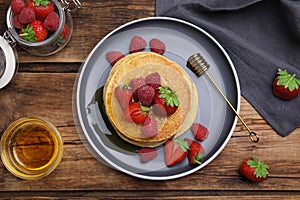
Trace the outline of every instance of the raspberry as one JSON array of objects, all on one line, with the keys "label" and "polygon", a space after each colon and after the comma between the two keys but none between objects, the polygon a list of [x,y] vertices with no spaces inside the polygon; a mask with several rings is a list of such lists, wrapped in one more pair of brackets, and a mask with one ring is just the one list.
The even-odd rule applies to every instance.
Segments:
[{"label": "raspberry", "polygon": [[50,12],[47,16],[44,21],[44,27],[49,31],[55,31],[57,30],[59,26],[59,22],[60,20],[59,15],[55,12]]},{"label": "raspberry", "polygon": [[130,85],[132,88],[134,92],[136,90],[143,85],[146,85],[146,82],[144,78],[140,77],[141,78],[135,78],[131,80]]},{"label": "raspberry", "polygon": [[142,128],[142,134],[143,136],[148,138],[149,137],[153,137],[157,135],[158,133],[158,125],[156,119],[149,117],[147,117],[144,122]]},{"label": "raspberry", "polygon": [[106,58],[108,61],[112,66],[118,61],[125,56],[123,55],[125,54],[120,53],[122,52],[114,51],[109,51],[108,53],[107,51]]},{"label": "raspberry", "polygon": [[143,106],[150,106],[153,100],[155,93],[155,89],[148,85],[144,85],[140,87],[137,90],[137,97],[139,101],[140,101]]},{"label": "raspberry", "polygon": [[161,81],[160,76],[158,72],[153,72],[155,73],[152,73],[148,75],[145,77],[146,83],[152,87],[156,90],[157,88],[161,86]]},{"label": "raspberry", "polygon": [[166,45],[160,40],[156,38],[154,38],[150,40],[149,44],[151,51],[162,55],[164,54],[166,47]]},{"label": "raspberry", "polygon": [[129,49],[130,53],[133,53],[138,52],[144,50],[147,45],[146,41],[141,37],[139,36],[134,36],[131,40],[130,46]]},{"label": "raspberry", "polygon": [[19,16],[19,22],[23,24],[27,24],[33,22],[35,20],[36,16],[36,15],[33,9],[29,7],[26,7],[22,9]]},{"label": "raspberry", "polygon": [[13,21],[13,26],[18,29],[21,29],[25,27],[25,25],[21,23],[20,23],[19,19],[19,15],[15,15],[17,16],[14,16]]},{"label": "raspberry", "polygon": [[12,0],[11,5],[11,9],[14,15],[18,15],[21,11],[22,9],[26,7],[26,3],[22,0]]},{"label": "raspberry", "polygon": [[140,161],[143,163],[147,162],[153,159],[158,155],[156,149],[154,148],[142,147],[138,152],[140,157]]},{"label": "raspberry", "polygon": [[208,129],[199,123],[194,123],[191,128],[194,135],[197,140],[202,141],[206,139],[208,135]]}]

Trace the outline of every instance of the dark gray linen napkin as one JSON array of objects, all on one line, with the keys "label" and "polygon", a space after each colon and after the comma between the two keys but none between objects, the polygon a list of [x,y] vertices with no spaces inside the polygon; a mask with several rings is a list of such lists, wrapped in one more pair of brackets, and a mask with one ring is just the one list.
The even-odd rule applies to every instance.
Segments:
[{"label": "dark gray linen napkin", "polygon": [[272,127],[280,136],[286,136],[300,125],[300,94],[295,99],[288,101],[282,100],[274,96],[272,92],[272,83],[274,79],[278,68],[285,69],[290,73],[296,73],[298,79],[300,76],[300,1],[286,0],[175,0],[171,1],[163,0],[156,0],[156,15],[174,17],[188,21],[204,29],[217,39],[226,50],[230,56],[235,66],[239,77],[241,88],[241,93]]}]

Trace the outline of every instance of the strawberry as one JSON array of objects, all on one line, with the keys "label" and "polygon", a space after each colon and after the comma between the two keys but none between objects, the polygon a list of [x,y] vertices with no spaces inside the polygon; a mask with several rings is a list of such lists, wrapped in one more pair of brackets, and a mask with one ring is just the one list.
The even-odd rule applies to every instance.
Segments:
[{"label": "strawberry", "polygon": [[248,158],[244,160],[240,166],[239,171],[241,175],[245,177],[249,180],[253,182],[259,182],[265,180],[268,176],[268,170],[269,166],[266,164],[260,161],[256,158]]},{"label": "strawberry", "polygon": [[26,5],[34,10],[37,18],[38,19],[42,21],[48,16],[48,14],[54,11],[54,5],[52,1],[48,0],[27,0],[26,3]]},{"label": "strawberry", "polygon": [[165,51],[166,47],[166,45],[160,40],[156,38],[152,38],[154,39],[151,39],[149,43],[150,49],[153,52],[163,55]]},{"label": "strawberry", "polygon": [[191,140],[187,138],[183,139],[189,144],[188,158],[189,162],[191,165],[198,164],[202,164],[202,162],[205,151],[201,144],[196,141],[191,141]]},{"label": "strawberry", "polygon": [[147,117],[144,122],[141,130],[143,136],[146,137],[153,137],[157,135],[158,133],[158,126],[157,122],[155,118]]},{"label": "strawberry", "polygon": [[31,42],[40,42],[45,40],[48,34],[48,32],[44,27],[42,22],[38,20],[34,20],[34,21],[27,25],[25,28],[21,29],[19,36],[25,40]]},{"label": "strawberry", "polygon": [[143,163],[145,163],[153,159],[158,155],[156,149],[154,148],[142,147],[142,148],[138,150],[138,153],[140,157],[140,161]]},{"label": "strawberry", "polygon": [[290,100],[296,97],[298,94],[300,90],[300,80],[295,77],[297,75],[295,74],[291,75],[285,70],[278,69],[277,76],[274,80],[273,83],[273,94],[281,99],[286,100]]},{"label": "strawberry", "polygon": [[117,51],[110,51],[106,53],[106,58],[112,66],[117,62],[124,57],[126,56],[122,53]]},{"label": "strawberry", "polygon": [[201,124],[199,123],[193,123],[191,128],[192,130],[193,135],[194,135],[197,140],[202,141],[206,139],[208,135],[208,129]]},{"label": "strawberry", "polygon": [[139,36],[134,36],[131,40],[129,48],[130,53],[133,53],[138,52],[144,50],[147,45],[146,41],[141,37]]},{"label": "strawberry", "polygon": [[63,30],[62,30],[61,34],[64,40],[66,40],[68,38],[69,32],[69,28],[67,24],[64,24]]},{"label": "strawberry", "polygon": [[187,156],[189,147],[188,142],[178,138],[173,138],[175,139],[170,139],[165,143],[164,148],[165,162],[168,167],[175,165],[175,164],[180,162]]},{"label": "strawberry", "polygon": [[179,105],[179,101],[177,96],[175,92],[174,92],[168,87],[166,87],[160,86],[156,91],[154,98],[153,112],[157,115],[163,117],[167,116],[165,115],[170,115],[176,112],[177,109]]},{"label": "strawberry", "polygon": [[114,93],[120,105],[123,110],[128,108],[129,105],[132,100],[132,91],[130,87],[131,86],[125,85],[121,86],[116,87]]},{"label": "strawberry", "polygon": [[14,15],[18,15],[21,11],[22,9],[26,7],[26,4],[24,0],[12,0],[11,5],[11,9]]},{"label": "strawberry", "polygon": [[125,120],[130,122],[134,122],[136,124],[142,124],[145,120],[147,117],[147,113],[149,110],[149,108],[148,107],[142,106],[138,103],[136,102],[132,102],[134,103],[129,104],[128,108],[124,110],[124,114],[123,112],[124,118]]}]

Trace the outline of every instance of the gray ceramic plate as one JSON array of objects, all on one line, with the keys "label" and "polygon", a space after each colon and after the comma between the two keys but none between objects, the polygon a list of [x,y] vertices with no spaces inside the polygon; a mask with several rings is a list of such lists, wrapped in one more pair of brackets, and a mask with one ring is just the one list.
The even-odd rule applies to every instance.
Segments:
[{"label": "gray ceramic plate", "polygon": [[[219,43],[211,36],[206,32],[198,27],[184,21],[172,18],[160,17],[155,17],[137,20],[126,24],[113,31],[101,40],[89,55],[82,67],[77,81],[75,94],[76,110],[75,114],[77,115],[84,139],[88,141],[88,146],[100,160],[102,160],[111,167],[136,177],[154,180],[164,180],[178,178],[192,173],[202,168],[211,162],[222,150],[225,147],[231,136],[235,127],[237,119],[234,114],[224,100],[213,86],[205,75],[199,78],[186,67],[186,62],[189,56],[198,52],[203,56],[210,65],[209,72],[219,86],[236,109],[239,112],[240,100],[240,91],[238,78],[234,67],[228,55]],[[209,129],[209,136],[206,140],[202,142],[206,152],[203,164],[193,166],[188,164],[187,159],[171,167],[166,167],[164,160],[164,150],[163,145],[157,148],[158,156],[153,160],[147,163],[140,163],[137,151],[139,148],[124,141],[117,136],[106,117],[103,106],[102,99],[102,89],[105,83],[111,67],[105,57],[107,52],[113,50],[122,52],[128,55],[128,50],[131,39],[134,35],[139,35],[149,42],[151,38],[158,38],[164,42],[167,46],[165,56],[181,65],[191,77],[196,85],[199,96],[199,106],[196,121],[201,123]],[[194,138],[189,129],[182,137]],[[150,51],[148,48],[143,51]]]}]

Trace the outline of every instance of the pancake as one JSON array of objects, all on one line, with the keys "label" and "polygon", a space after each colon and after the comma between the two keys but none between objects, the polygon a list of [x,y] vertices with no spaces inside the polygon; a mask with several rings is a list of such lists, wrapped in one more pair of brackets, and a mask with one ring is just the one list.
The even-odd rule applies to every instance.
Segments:
[{"label": "pancake", "polygon": [[[113,67],[105,84],[103,96],[106,112],[109,119],[121,138],[128,142],[138,146],[153,147],[158,146],[163,143],[168,139],[175,136],[178,137],[188,129],[190,128],[196,116],[198,104],[198,96],[196,88],[190,77],[188,75],[178,64],[158,54],[150,52],[139,52],[137,53],[129,54],[117,62]],[[149,115],[157,120],[158,124],[158,133],[156,136],[147,138],[142,136],[141,131],[141,125],[137,125],[133,123],[128,122],[123,119],[123,112],[114,94],[115,88],[121,85],[128,84],[133,78],[144,77],[153,72],[159,72],[161,79],[161,85],[170,87],[177,95],[180,103],[176,113],[164,118],[155,116],[150,110]]]}]

